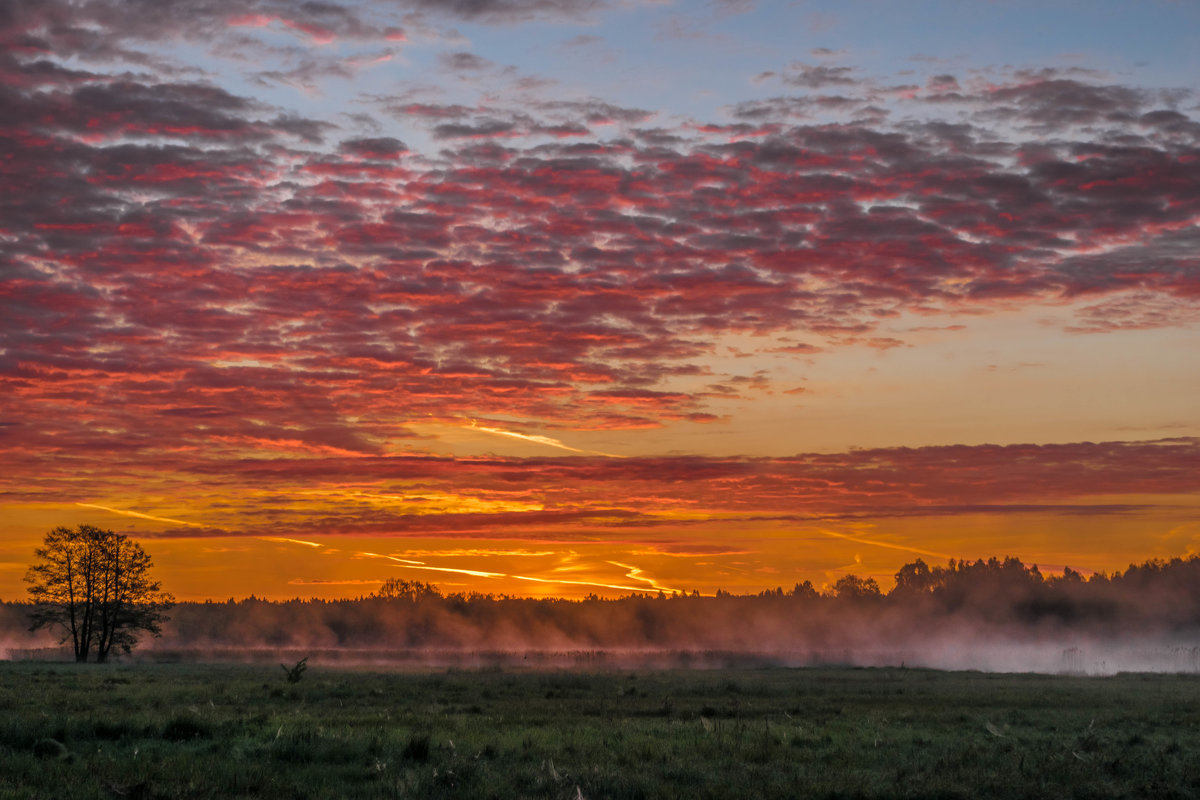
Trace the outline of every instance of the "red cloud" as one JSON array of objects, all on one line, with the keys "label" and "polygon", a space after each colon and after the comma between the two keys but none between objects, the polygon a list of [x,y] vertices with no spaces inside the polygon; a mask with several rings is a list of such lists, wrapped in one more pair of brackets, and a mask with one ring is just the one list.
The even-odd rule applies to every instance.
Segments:
[{"label": "red cloud", "polygon": [[[4,241],[0,380],[15,426],[5,431],[40,453],[149,448],[152,428],[184,450],[378,453],[412,421],[487,413],[585,430],[649,428],[679,420],[712,421],[715,392],[665,388],[668,378],[704,374],[716,343],[729,336],[791,334],[898,347],[878,326],[901,312],[984,311],[1012,302],[1058,304],[1086,296],[1078,331],[1165,326],[1193,318],[1199,287],[1200,154],[1194,120],[1145,90],[1039,75],[976,94],[942,75],[933,88],[960,96],[964,117],[893,125],[877,114],[837,124],[796,124],[819,101],[808,96],[765,99],[731,109],[735,124],[620,131],[608,139],[564,143],[603,124],[644,125],[654,112],[599,101],[531,102],[521,109],[379,100],[381,109],[425,125],[446,147],[435,157],[412,154],[400,139],[379,135],[324,143],[327,123],[279,114],[250,98],[200,82],[68,70],[45,60],[63,41],[45,15],[0,32],[12,47],[0,61],[5,96],[0,131],[10,154],[0,175],[0,241]],[[285,23],[316,37],[375,37],[363,17],[337,4],[309,4],[284,17],[262,4],[220,16],[238,26]],[[786,81],[867,92],[858,75],[840,67],[795,65]],[[1009,112],[1056,135],[1023,137],[989,121]],[[770,353],[820,354],[819,345],[791,345]],[[64,418],[65,409],[89,418],[88,426]]]}]

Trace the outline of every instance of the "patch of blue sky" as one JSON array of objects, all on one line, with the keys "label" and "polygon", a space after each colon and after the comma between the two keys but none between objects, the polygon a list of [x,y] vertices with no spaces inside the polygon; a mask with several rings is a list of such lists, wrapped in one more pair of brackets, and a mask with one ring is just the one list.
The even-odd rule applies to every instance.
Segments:
[{"label": "patch of blue sky", "polygon": [[[387,102],[455,103],[510,111],[540,100],[595,100],[655,112],[645,124],[674,127],[689,119],[700,123],[729,121],[723,110],[738,102],[780,96],[856,94],[855,85],[805,86],[785,83],[779,76],[793,63],[851,68],[845,75],[880,85],[923,84],[933,75],[950,74],[962,82],[981,74],[1000,81],[1017,69],[1082,68],[1141,86],[1189,87],[1200,72],[1200,3],[1160,0],[1132,3],[1122,0],[1021,0],[988,2],[853,0],[802,2],[709,2],[638,5],[617,4],[584,17],[491,24],[458,20],[441,20],[443,35],[415,35],[404,42],[340,39],[324,44],[277,21],[263,27],[233,28],[241,43],[177,40],[140,44],[140,48],[198,71],[174,79],[201,79],[284,112],[323,120],[339,127],[328,138],[368,134],[395,135],[421,151],[437,150],[428,121],[388,115]],[[440,57],[466,51],[486,60],[480,69],[454,73]],[[372,128],[362,115],[373,117],[380,127]]]}]

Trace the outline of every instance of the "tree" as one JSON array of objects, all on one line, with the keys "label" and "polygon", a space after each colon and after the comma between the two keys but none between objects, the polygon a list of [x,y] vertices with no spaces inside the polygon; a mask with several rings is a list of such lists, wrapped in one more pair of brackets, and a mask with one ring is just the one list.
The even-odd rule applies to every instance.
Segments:
[{"label": "tree", "polygon": [[872,600],[881,597],[881,590],[873,577],[864,579],[854,574],[847,574],[838,579],[834,585],[834,594],[837,598],[855,601]]},{"label": "tree", "polygon": [[427,599],[440,598],[441,594],[435,586],[418,581],[411,581],[394,577],[386,579],[379,589],[374,593],[374,597],[387,600],[401,600],[415,603]]},{"label": "tree", "polygon": [[922,559],[918,558],[914,562],[903,565],[895,575],[895,586],[890,594],[905,598],[927,595],[933,591],[938,585],[937,576]]},{"label": "tree", "polygon": [[160,591],[160,583],[151,579],[148,572],[153,562],[140,545],[123,535],[88,525],[81,525],[73,530],[60,526],[49,532],[34,553],[39,562],[30,567],[24,579],[30,584],[28,591],[34,605],[32,630],[56,626],[63,627],[62,641],[72,641],[76,662],[86,662],[93,653],[97,663],[105,662],[113,647],[128,654],[136,644],[141,631],[158,636],[166,618],[163,612],[173,604],[173,597]]},{"label": "tree", "polygon": [[796,583],[790,594],[794,598],[808,600],[812,600],[820,597],[818,592],[810,580],[806,580],[802,583]]}]

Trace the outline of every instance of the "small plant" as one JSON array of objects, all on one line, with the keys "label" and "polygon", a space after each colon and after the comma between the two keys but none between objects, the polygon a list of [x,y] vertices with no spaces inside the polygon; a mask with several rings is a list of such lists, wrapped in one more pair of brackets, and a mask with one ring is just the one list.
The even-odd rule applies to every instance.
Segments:
[{"label": "small plant", "polygon": [[402,752],[402,757],[406,759],[424,763],[429,760],[431,739],[430,735],[425,734],[411,736],[405,746]]},{"label": "small plant", "polygon": [[286,665],[280,664],[281,668],[286,672],[288,683],[298,683],[307,668],[307,656],[299,661],[290,669]]}]

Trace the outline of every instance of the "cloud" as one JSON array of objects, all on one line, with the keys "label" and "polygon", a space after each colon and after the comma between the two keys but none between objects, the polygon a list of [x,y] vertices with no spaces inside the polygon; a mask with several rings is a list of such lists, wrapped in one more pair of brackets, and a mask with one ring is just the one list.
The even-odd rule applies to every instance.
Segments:
[{"label": "cloud", "polygon": [[456,52],[452,53],[444,53],[439,56],[439,61],[445,69],[456,72],[471,72],[485,70],[492,66],[492,62],[475,54],[467,52]]},{"label": "cloud", "polygon": [[[280,458],[302,475],[312,460],[377,465],[424,420],[507,419],[530,431],[636,430],[717,419],[723,382],[708,366],[721,342],[742,336],[789,337],[772,354],[823,359],[849,343],[899,347],[880,324],[901,314],[982,313],[1015,306],[1079,309],[1064,327],[1081,334],[1191,324],[1200,292],[1200,126],[1178,96],[1071,72],[933,77],[899,89],[846,66],[794,64],[779,71],[783,85],[806,90],[734,103],[725,119],[682,121],[668,113],[589,97],[466,98],[404,93],[369,100],[417,136],[355,136],[322,119],[293,114],[198,74],[167,73],[137,50],[150,42],[229,43],[228,36],[278,36],[311,55],[333,42],[375,53],[396,31],[386,6],[372,4],[174,3],[50,2],[16,6],[0,24],[0,136],[10,157],[0,178],[0,312],[0,386],[5,398],[4,452],[52,491],[66,479],[54,464],[69,453],[95,467],[108,457],[188,469]],[[451,18],[513,24],[533,17],[578,18],[600,11],[598,2],[484,2],[407,5]],[[737,480],[805,487],[797,472],[727,464]],[[457,49],[447,59],[462,70],[486,65]],[[418,138],[433,139],[436,152],[419,152]],[[935,491],[920,502],[950,503]],[[561,449],[570,436],[540,442]],[[820,514],[854,506],[829,502]]]},{"label": "cloud", "polygon": [[413,7],[461,18],[501,24],[512,24],[542,18],[585,18],[609,6],[605,0],[408,0]]},{"label": "cloud", "polygon": [[[87,476],[95,492],[119,491],[123,478],[108,484],[104,475],[136,471],[184,476],[195,491],[224,499],[223,506],[207,509],[206,519],[229,519],[230,527],[220,531],[189,527],[154,534],[187,537],[218,535],[300,538],[322,535],[373,536],[449,535],[487,538],[592,537],[596,531],[728,526],[740,521],[809,526],[818,533],[833,529],[821,522],[894,517],[949,517],[971,515],[1042,515],[1114,517],[1147,514],[1200,490],[1200,439],[1168,438],[1148,441],[1032,445],[889,448],[775,458],[725,458],[694,456],[613,458],[577,455],[553,458],[441,458],[430,456],[343,456],[312,454],[284,459],[210,455],[203,461],[164,454],[147,463],[143,456],[107,457],[107,471]],[[361,491],[319,492],[293,487],[332,484],[363,487]],[[838,529],[838,536],[859,536],[866,545],[913,547]],[[1140,498],[1132,503],[1111,502],[1118,497]],[[64,478],[79,484],[78,474]],[[387,497],[402,494],[402,502]]]},{"label": "cloud", "polygon": [[1033,124],[1040,130],[1058,130],[1067,126],[1103,123],[1122,123],[1136,116],[1151,99],[1149,93],[1129,87],[1113,85],[1099,85],[1053,76],[1035,78],[1012,85],[991,88],[988,106],[982,113],[986,116],[1010,116]]},{"label": "cloud", "polygon": [[478,139],[513,135],[518,133],[516,123],[508,120],[484,118],[473,124],[444,123],[433,127],[433,134],[436,139]]},{"label": "cloud", "polygon": [[831,87],[846,87],[858,85],[860,81],[855,76],[855,68],[846,66],[810,65],[799,62],[793,62],[781,76],[782,81],[786,84],[798,86],[810,89],[819,89]]},{"label": "cloud", "polygon": [[340,151],[365,159],[387,161],[398,159],[408,151],[408,147],[401,141],[393,137],[375,137],[344,140],[340,146]]},{"label": "cloud", "polygon": [[604,44],[604,39],[598,36],[586,34],[581,34],[570,38],[562,42],[562,46],[569,49],[586,48]]}]

